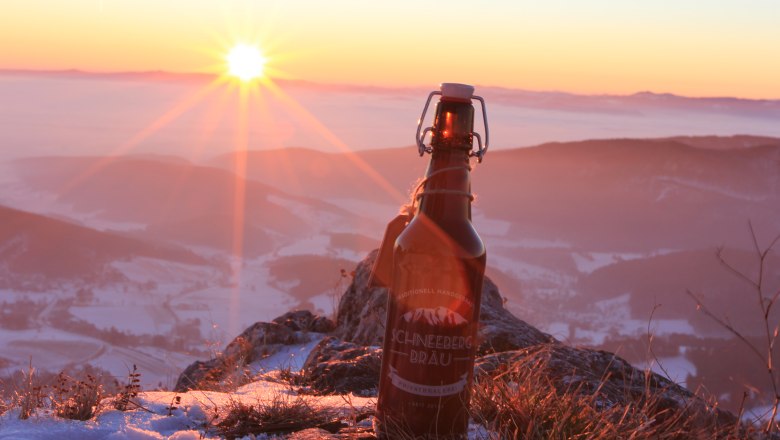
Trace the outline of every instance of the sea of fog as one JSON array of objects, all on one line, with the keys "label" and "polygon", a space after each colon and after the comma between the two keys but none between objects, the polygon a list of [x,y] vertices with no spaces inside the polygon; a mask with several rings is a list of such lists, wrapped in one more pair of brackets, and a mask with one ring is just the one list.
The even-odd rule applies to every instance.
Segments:
[{"label": "sea of fog", "polygon": [[[416,124],[428,93],[425,89],[391,89],[288,83],[246,91],[230,83],[211,83],[206,79],[183,79],[173,76],[164,80],[142,77],[106,77],[81,74],[49,75],[0,72],[0,159],[38,155],[97,155],[147,153],[177,155],[199,162],[238,148],[263,149],[296,146],[332,151],[413,146]],[[492,148],[501,149],[535,145],[546,142],[602,138],[746,134],[780,136],[776,101],[724,101],[642,94],[628,97],[582,96],[551,92],[527,92],[477,87],[477,92],[486,98]],[[479,121],[476,131],[484,131]]]}]

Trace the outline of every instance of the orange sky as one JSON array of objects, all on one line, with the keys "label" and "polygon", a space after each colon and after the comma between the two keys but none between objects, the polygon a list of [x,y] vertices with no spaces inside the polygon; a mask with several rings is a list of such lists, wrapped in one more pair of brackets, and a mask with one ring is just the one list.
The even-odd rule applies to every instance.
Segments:
[{"label": "orange sky", "polygon": [[224,52],[237,41],[259,42],[271,60],[270,71],[278,76],[322,82],[400,86],[429,85],[450,81],[538,90],[625,94],[645,90],[696,96],[730,96],[780,99],[780,4],[773,0],[728,1],[660,0],[653,2],[634,0],[547,1],[543,2],[493,0],[485,2],[454,0],[446,2],[399,0],[392,2],[341,1],[175,0],[3,0],[0,18],[0,68],[75,69],[94,71],[163,70],[178,72],[222,72]]}]

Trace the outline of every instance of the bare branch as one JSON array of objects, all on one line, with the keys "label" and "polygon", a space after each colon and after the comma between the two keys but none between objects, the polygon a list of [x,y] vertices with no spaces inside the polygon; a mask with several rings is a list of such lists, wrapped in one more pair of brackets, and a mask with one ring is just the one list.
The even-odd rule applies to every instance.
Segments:
[{"label": "bare branch", "polygon": [[753,227],[752,222],[751,220],[748,220],[748,225],[755,251],[756,250],[757,255],[761,255],[761,251],[759,243]]},{"label": "bare branch", "polygon": [[721,247],[716,250],[716,256],[718,260],[725,268],[738,277],[755,288],[759,286],[749,277],[734,267],[728,262],[727,262],[723,256],[723,248]]},{"label": "bare branch", "polygon": [[778,289],[778,290],[769,301],[767,301],[765,316],[768,319],[770,312],[772,307],[780,296],[780,289]]},{"label": "bare branch", "polygon": [[770,243],[768,247],[765,249],[763,254],[761,255],[763,256],[767,255],[780,240],[780,234],[778,234]]},{"label": "bare branch", "polygon": [[694,293],[689,290],[686,290],[686,294],[692,298],[696,303],[698,311],[699,310],[711,319],[734,335],[734,336],[740,340],[765,364],[767,361],[761,351],[740,332],[727,322],[714,314],[704,305]]}]

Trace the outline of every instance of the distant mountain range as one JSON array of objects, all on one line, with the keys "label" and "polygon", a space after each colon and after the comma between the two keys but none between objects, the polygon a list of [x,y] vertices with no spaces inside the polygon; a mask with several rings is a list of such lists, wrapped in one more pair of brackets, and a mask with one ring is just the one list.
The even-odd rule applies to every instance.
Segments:
[{"label": "distant mountain range", "polygon": [[[477,197],[476,208],[490,218],[510,222],[512,236],[560,240],[575,246],[596,250],[646,251],[662,248],[687,248],[723,244],[736,245],[735,232],[744,231],[749,219],[762,229],[780,228],[780,139],[749,136],[719,137],[710,136],[654,139],[619,139],[545,144],[535,147],[491,152],[473,172],[473,187]],[[246,158],[245,176],[270,185],[279,184],[291,193],[326,199],[347,198],[398,205],[404,193],[408,194],[417,178],[423,175],[428,159],[417,159],[412,151],[401,149],[375,150],[344,154],[322,153],[304,148],[239,153]],[[237,158],[232,154],[218,157],[211,164],[232,170]]]},{"label": "distant mountain range", "polygon": [[123,277],[119,273],[110,269],[109,264],[115,261],[128,260],[135,257],[148,257],[195,265],[205,265],[207,260],[188,250],[168,244],[138,239],[107,232],[103,232],[79,225],[7,207],[0,205],[0,288],[19,288],[23,286],[32,287],[67,280],[79,280],[97,285]]},{"label": "distant mountain range", "polygon": [[[780,139],[754,136],[712,137],[622,139],[543,144],[536,147],[491,152],[473,172],[476,212],[509,228],[503,233],[512,238],[557,241],[569,247],[600,251],[651,252],[660,249],[687,249],[721,245],[746,245],[740,237],[750,220],[758,230],[780,230]],[[418,178],[422,176],[428,161],[405,149],[370,150],[351,153],[329,153],[297,148],[220,155],[207,166],[167,158],[46,157],[17,160],[12,167],[30,188],[47,191],[75,209],[108,220],[142,224],[151,236],[230,250],[234,227],[242,227],[248,237],[244,247],[252,254],[262,253],[289,237],[329,227],[331,232],[379,235],[378,230],[407,198]],[[487,235],[501,234],[487,230]]]}]

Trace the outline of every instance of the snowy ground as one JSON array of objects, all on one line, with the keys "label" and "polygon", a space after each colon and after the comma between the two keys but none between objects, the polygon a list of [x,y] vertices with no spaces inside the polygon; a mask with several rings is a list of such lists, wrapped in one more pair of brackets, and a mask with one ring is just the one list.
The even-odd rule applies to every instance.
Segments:
[{"label": "snowy ground", "polygon": [[[104,399],[101,404],[102,410],[94,419],[85,422],[61,419],[41,409],[29,420],[18,420],[19,409],[11,410],[0,417],[0,440],[100,440],[195,440],[220,437],[213,424],[216,414],[222,420],[231,406],[238,402],[250,405],[271,404],[275,402],[290,403],[299,397],[290,385],[273,381],[260,380],[243,386],[233,392],[191,391],[184,393],[162,392],[143,392],[134,400],[138,407],[128,411],[118,411],[111,406],[111,399]],[[330,409],[341,420],[348,421],[360,413],[374,411],[375,399],[352,395],[334,396],[299,396],[313,407]],[[313,338],[309,343],[292,346],[252,365],[254,373],[273,373],[277,368],[288,368],[293,372],[299,371],[306,357],[321,338]],[[489,433],[480,426],[471,424],[469,438],[474,440],[490,438]],[[246,440],[278,438],[272,435],[261,434],[257,436],[245,436]],[[359,427],[370,428],[372,421],[371,417],[356,423]],[[177,396],[180,401],[174,405]]]},{"label": "snowy ground", "polygon": [[[290,403],[298,397],[289,385],[266,381],[258,381],[246,385],[231,393],[204,391],[192,391],[185,393],[161,392],[142,392],[136,400],[140,408],[122,412],[111,408],[109,398],[101,404],[107,408],[94,419],[86,422],[60,419],[41,410],[28,420],[18,420],[18,410],[11,410],[0,419],[0,440],[18,439],[39,440],[51,439],[96,440],[100,439],[113,440],[195,440],[203,438],[219,438],[218,432],[210,425],[216,413],[224,417],[233,403],[238,402],[251,405],[269,404],[275,399]],[[306,397],[312,406],[330,408],[346,420],[356,411],[363,411],[374,408],[374,399],[350,395],[343,396]],[[174,410],[168,410],[177,396],[181,399]],[[262,435],[255,438],[276,438]]]}]

